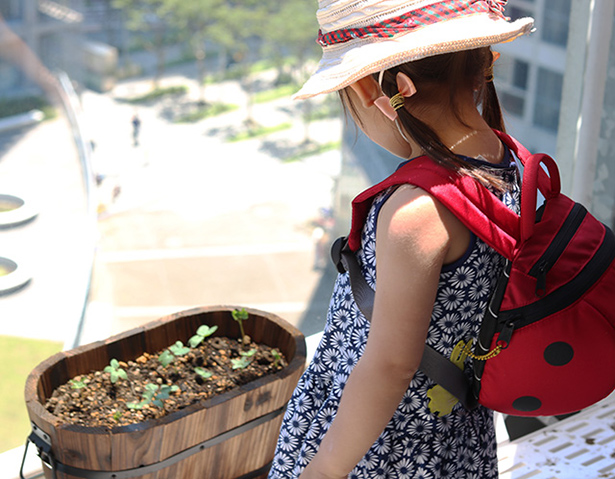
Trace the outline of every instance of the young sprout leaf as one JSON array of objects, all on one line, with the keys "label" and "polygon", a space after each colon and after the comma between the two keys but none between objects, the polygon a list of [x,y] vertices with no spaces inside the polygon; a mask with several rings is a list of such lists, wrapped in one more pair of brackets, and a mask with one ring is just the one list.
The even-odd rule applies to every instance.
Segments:
[{"label": "young sprout leaf", "polygon": [[199,367],[195,367],[194,370],[195,374],[196,373],[204,379],[209,379],[213,374],[212,372],[206,369]]},{"label": "young sprout leaf", "polygon": [[218,328],[218,326],[214,326],[210,327],[206,325],[203,325],[198,328],[197,333],[199,335],[205,338],[212,335]]},{"label": "young sprout leaf", "polygon": [[175,356],[181,356],[187,354],[190,350],[190,348],[184,346],[182,342],[180,341],[176,341],[175,345],[170,346],[169,349]]},{"label": "young sprout leaf", "polygon": [[163,365],[161,366],[166,367],[173,361],[175,357],[171,351],[167,349],[162,353],[159,356],[158,361]]},{"label": "young sprout leaf", "polygon": [[197,347],[205,338],[213,334],[218,328],[217,326],[210,327],[206,325],[201,325],[198,329],[195,335],[189,339],[189,345],[193,348]]},{"label": "young sprout leaf", "polygon": [[114,358],[110,360],[110,364],[104,368],[104,372],[106,372],[110,374],[111,383],[116,383],[120,379],[127,379],[127,375],[124,369],[121,368],[119,362]]},{"label": "young sprout leaf", "polygon": [[152,404],[161,408],[163,405],[163,400],[168,398],[171,392],[179,391],[179,387],[175,385],[170,386],[166,385],[160,386],[150,383],[145,386],[145,390],[142,396],[143,398],[139,403],[127,403],[127,407],[130,409],[142,409],[145,405]]},{"label": "young sprout leaf", "polygon": [[251,363],[256,352],[256,349],[251,349],[250,351],[244,352],[240,352],[241,358],[231,359],[232,369],[243,369]]},{"label": "young sprout leaf", "polygon": [[85,382],[84,381],[72,379],[72,380],[69,381],[72,389],[81,389],[86,387],[87,386]]},{"label": "young sprout leaf", "polygon": [[281,353],[276,349],[272,349],[271,352],[271,354],[274,359],[273,366],[276,367],[278,366],[282,358]]},{"label": "young sprout leaf", "polygon": [[190,338],[188,342],[191,348],[195,348],[203,341],[204,337],[197,334]]}]

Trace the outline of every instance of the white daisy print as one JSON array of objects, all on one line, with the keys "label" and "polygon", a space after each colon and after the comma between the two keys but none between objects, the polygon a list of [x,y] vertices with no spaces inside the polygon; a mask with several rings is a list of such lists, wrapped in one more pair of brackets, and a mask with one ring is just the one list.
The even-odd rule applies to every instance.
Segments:
[{"label": "white daisy print", "polygon": [[304,417],[298,414],[294,414],[290,420],[287,424],[289,432],[294,435],[303,435],[307,428],[307,422]]},{"label": "white daisy print", "polygon": [[469,298],[475,302],[480,300],[484,298],[490,291],[490,282],[486,277],[481,277],[476,280],[470,288],[469,293]]},{"label": "white daisy print", "polygon": [[468,300],[463,302],[463,303],[460,307],[459,312],[462,320],[467,320],[472,317],[476,310],[476,303],[477,302]]},{"label": "white daisy print", "polygon": [[278,445],[279,448],[285,451],[290,451],[296,448],[298,444],[298,440],[296,436],[292,435],[286,430],[282,428],[280,435]]},{"label": "white daisy print", "polygon": [[356,364],[358,359],[356,352],[350,349],[344,349],[343,354],[342,352],[341,366],[343,370],[346,374],[350,374],[352,370]]},{"label": "white daisy print", "polygon": [[329,407],[320,411],[319,417],[320,419],[320,423],[324,430],[328,430],[328,428],[333,421],[335,417],[337,408]]},{"label": "white daisy print", "polygon": [[384,455],[388,454],[390,450],[390,446],[389,445],[381,435],[376,441],[372,447],[372,448],[376,453],[380,455]]},{"label": "white daisy print", "polygon": [[333,371],[337,370],[337,366],[339,362],[339,353],[336,349],[332,348],[327,348],[322,353],[322,360],[328,371]]},{"label": "white daisy print", "polygon": [[458,268],[453,274],[451,279],[451,283],[453,287],[458,288],[465,288],[471,284],[476,276],[476,272],[471,267],[463,266]]},{"label": "white daisy print", "polygon": [[457,309],[463,299],[463,297],[458,290],[451,287],[447,287],[438,293],[438,301],[441,302],[442,306],[448,310],[453,310]]}]

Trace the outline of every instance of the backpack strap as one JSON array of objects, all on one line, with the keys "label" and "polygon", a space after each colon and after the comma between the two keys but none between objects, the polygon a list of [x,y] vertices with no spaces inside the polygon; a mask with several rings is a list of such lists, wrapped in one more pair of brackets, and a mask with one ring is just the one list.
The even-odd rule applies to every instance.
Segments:
[{"label": "backpack strap", "polygon": [[404,184],[411,184],[423,189],[432,195],[457,216],[463,224],[499,253],[509,259],[513,258],[520,236],[520,223],[519,216],[507,207],[489,190],[469,176],[459,174],[435,162],[425,155],[407,162],[388,178],[358,195],[352,202],[352,227],[348,238],[350,249],[355,252],[359,249],[361,231],[373,199],[377,194],[392,186]]},{"label": "backpack strap", "polygon": [[[458,399],[466,409],[470,410],[475,408],[478,404],[470,383],[464,372],[426,343],[425,345],[419,369],[435,382],[441,386]],[[375,294],[374,290],[370,287],[361,272],[361,268],[356,258],[355,253],[351,251],[346,237],[340,237],[334,243],[331,250],[332,260],[340,273],[348,272],[353,296],[358,307],[368,321],[371,321]]]},{"label": "backpack strap", "polygon": [[[559,173],[553,160],[544,154],[533,155],[519,142],[507,134],[494,130],[494,132],[517,157],[528,171],[524,172],[524,183],[522,199],[522,219],[509,209],[490,191],[474,179],[466,175],[461,175],[441,165],[437,164],[426,156],[416,158],[405,163],[386,179],[361,193],[353,200],[352,225],[348,239],[351,251],[357,251],[360,246],[360,234],[374,196],[389,187],[407,183],[422,188],[435,197],[461,220],[463,224],[495,250],[508,259],[512,259],[520,243],[531,236],[535,219],[536,193],[539,189],[545,198],[551,198],[560,192]],[[541,162],[545,165],[549,173],[539,167]]]}]

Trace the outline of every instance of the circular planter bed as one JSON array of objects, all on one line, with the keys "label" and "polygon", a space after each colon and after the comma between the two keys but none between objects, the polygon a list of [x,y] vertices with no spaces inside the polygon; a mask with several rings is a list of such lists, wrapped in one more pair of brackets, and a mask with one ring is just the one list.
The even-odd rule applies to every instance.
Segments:
[{"label": "circular planter bed", "polygon": [[[70,381],[85,381],[84,376],[96,371],[102,371],[110,377],[113,367],[125,369],[127,374],[117,381],[130,381],[134,379],[131,370],[136,363],[141,368],[159,352],[168,350],[179,341],[186,345],[203,325],[217,328],[211,337],[214,344],[211,349],[201,345],[209,359],[198,360],[196,347],[189,353],[182,354],[177,350],[177,359],[169,367],[178,367],[181,362],[192,362],[208,368],[213,362],[222,364],[222,356],[240,356],[231,339],[241,337],[239,323],[232,317],[237,308],[223,306],[194,309],[169,316],[106,340],[57,354],[37,366],[27,378],[25,396],[33,431],[29,438],[38,448],[47,478],[101,478],[118,479],[136,477],[144,479],[177,478],[247,479],[265,477],[272,459],[285,406],[305,365],[305,340],[299,330],[275,315],[250,309],[243,325],[250,342],[242,345],[263,352],[275,348],[283,355],[285,367],[274,367],[272,372],[213,395],[206,394],[203,399],[184,404],[178,409],[162,412],[176,398],[183,397],[186,385],[178,378],[170,380],[179,387],[155,407],[149,403],[134,414],[147,411],[142,422],[115,426],[97,422],[88,427],[80,420],[72,423],[53,412],[58,403],[50,400],[58,388]],[[158,373],[153,381],[161,386],[171,384]],[[97,389],[95,380],[91,378],[86,388]],[[71,402],[71,393],[59,402]],[[81,394],[75,389],[73,404]],[[104,414],[103,407],[96,416]],[[133,414],[124,410],[123,416]]]},{"label": "circular planter bed", "polygon": [[31,221],[37,216],[38,212],[33,208],[31,204],[18,196],[7,194],[0,194],[0,229],[11,228],[25,224]]},{"label": "circular planter bed", "polygon": [[31,278],[17,262],[9,258],[4,257],[0,257],[0,296],[11,294],[18,291],[24,287],[30,282]]}]

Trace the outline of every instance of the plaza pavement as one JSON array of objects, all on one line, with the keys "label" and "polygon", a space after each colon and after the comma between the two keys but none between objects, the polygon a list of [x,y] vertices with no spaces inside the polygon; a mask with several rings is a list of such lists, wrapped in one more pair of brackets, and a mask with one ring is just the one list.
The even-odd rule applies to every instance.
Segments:
[{"label": "plaza pavement", "polygon": [[[98,222],[99,238],[90,300],[81,339],[83,343],[129,329],[152,319],[195,306],[226,304],[253,307],[275,313],[299,327],[307,335],[322,330],[333,279],[333,268],[315,269],[314,220],[318,219],[319,209],[331,207],[333,188],[340,166],[340,152],[336,150],[299,161],[285,162],[280,154],[296,152],[305,132],[296,107],[288,98],[253,107],[253,119],[268,127],[291,121],[292,128],[268,136],[233,143],[226,141],[229,134],[240,129],[246,117],[246,96],[235,81],[206,87],[207,100],[238,104],[240,109],[193,124],[174,124],[165,117],[186,98],[168,98],[154,105],[135,107],[120,100],[151,89],[151,80],[125,82],[117,86],[111,94],[82,93],[85,125],[95,144],[94,168],[105,177],[99,189],[100,216]],[[310,138],[319,143],[339,141],[342,124],[337,118],[311,124]],[[189,98],[199,98],[195,81],[180,74],[172,74],[163,79],[163,85],[187,84],[190,88]],[[136,111],[143,122],[138,147],[132,144],[130,119]],[[118,185],[122,192],[113,200],[113,191]]]}]

